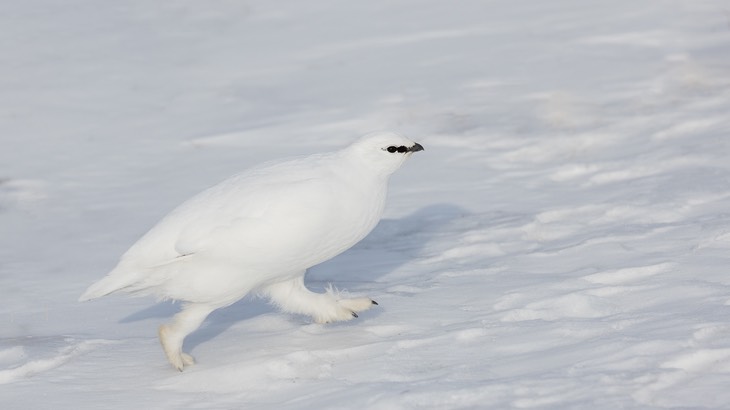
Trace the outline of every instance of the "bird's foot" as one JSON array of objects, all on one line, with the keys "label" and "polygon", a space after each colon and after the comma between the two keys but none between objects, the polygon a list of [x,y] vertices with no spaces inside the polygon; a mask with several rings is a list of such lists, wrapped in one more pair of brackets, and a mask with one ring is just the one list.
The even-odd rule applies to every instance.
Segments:
[{"label": "bird's foot", "polygon": [[181,351],[181,343],[173,343],[174,338],[171,337],[171,330],[169,325],[161,325],[158,332],[160,341],[164,352],[169,362],[179,371],[183,371],[184,367],[195,364],[194,358],[188,354]]},{"label": "bird's foot", "polygon": [[333,309],[329,310],[323,315],[315,317],[315,320],[319,323],[327,323],[339,321],[347,321],[358,317],[358,313],[369,309],[378,304],[378,303],[369,298],[354,298],[344,299],[336,299]]}]

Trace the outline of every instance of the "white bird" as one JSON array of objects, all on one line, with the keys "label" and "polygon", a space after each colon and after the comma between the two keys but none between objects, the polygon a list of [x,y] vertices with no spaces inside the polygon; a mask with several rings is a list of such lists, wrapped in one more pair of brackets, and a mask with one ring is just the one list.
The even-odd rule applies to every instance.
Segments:
[{"label": "white bird", "polygon": [[283,311],[308,315],[319,323],[349,320],[376,304],[371,298],[343,298],[331,289],[323,293],[315,293],[304,287],[305,270],[343,252],[364,238],[377,224],[383,212],[389,177],[415,152],[423,150],[421,145],[395,133],[368,134],[342,150],[257,167],[236,175],[198,194],[176,208],[134,244],[121,258],[118,264],[108,275],[89,287],[79,300],[86,301],[120,291],[138,295],[153,295],[158,298],[184,301],[182,310],[174,316],[172,322],[159,327],[159,338],[168,360],[178,371],[194,363],[194,358],[182,351],[183,342],[187,335],[196,330],[212,311],[232,304],[252,292],[266,296]]}]

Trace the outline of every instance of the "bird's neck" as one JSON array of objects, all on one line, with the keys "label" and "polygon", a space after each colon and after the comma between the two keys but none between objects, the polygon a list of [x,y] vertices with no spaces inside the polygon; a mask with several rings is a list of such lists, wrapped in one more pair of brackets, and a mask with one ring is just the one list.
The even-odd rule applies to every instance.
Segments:
[{"label": "bird's neck", "polygon": [[368,181],[381,184],[386,185],[392,173],[391,171],[386,169],[380,170],[372,165],[368,157],[363,157],[359,152],[351,150],[349,146],[332,157],[337,161],[336,167],[346,170],[346,173],[363,182]]}]

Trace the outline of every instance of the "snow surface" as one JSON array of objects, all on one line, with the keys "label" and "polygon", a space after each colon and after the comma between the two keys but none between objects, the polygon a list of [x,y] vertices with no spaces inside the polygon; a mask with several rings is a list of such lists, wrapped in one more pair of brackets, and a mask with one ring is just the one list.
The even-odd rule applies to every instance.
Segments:
[{"label": "snow surface", "polygon": [[[726,408],[730,402],[730,136],[730,5],[727,1],[527,0],[400,1],[155,1],[35,0],[0,3],[0,357],[0,409],[245,409]],[[166,212],[186,198],[240,170],[269,159],[336,149],[371,130],[399,130],[426,147],[393,177],[386,217],[371,235],[353,249],[309,272],[309,286],[321,290],[329,284],[375,298],[381,305],[349,323],[324,326],[275,311],[260,300],[245,300],[215,314],[185,344],[199,363],[181,374],[168,365],[156,340],[156,328],[178,309],[172,304],[116,296],[80,305],[76,300],[83,290],[113,267],[120,254]]]}]

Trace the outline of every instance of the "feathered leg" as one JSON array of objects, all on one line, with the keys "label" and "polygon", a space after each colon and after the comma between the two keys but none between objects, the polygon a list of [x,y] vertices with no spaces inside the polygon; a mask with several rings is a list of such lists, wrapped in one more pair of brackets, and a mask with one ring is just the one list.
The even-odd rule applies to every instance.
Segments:
[{"label": "feathered leg", "polygon": [[168,360],[177,370],[182,371],[184,366],[194,364],[194,360],[192,356],[183,352],[182,347],[185,337],[194,331],[201,325],[204,320],[216,307],[212,307],[206,304],[196,304],[193,303],[184,305],[182,311],[175,315],[172,322],[168,324],[164,324],[159,327],[158,335],[163,349]]},{"label": "feathered leg", "polygon": [[300,275],[292,279],[272,284],[261,289],[261,293],[265,295],[282,310],[286,312],[309,315],[318,323],[350,320],[357,317],[357,312],[366,310],[378,304],[369,298],[355,298],[347,299],[343,298],[334,290],[328,289],[326,293],[315,293],[306,288],[304,284],[304,272]]}]

